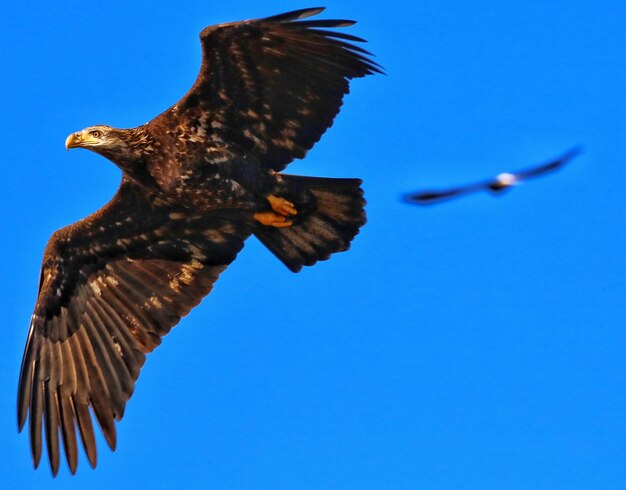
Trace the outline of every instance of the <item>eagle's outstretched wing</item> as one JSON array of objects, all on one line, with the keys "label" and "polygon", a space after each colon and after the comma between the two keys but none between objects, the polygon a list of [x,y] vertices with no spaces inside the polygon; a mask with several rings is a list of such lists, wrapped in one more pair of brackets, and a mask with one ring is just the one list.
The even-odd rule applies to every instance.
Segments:
[{"label": "eagle's outstretched wing", "polygon": [[302,158],[331,125],[341,106],[343,96],[348,93],[350,79],[381,71],[381,67],[367,57],[371,54],[352,43],[365,41],[361,38],[328,29],[353,25],[355,21],[343,20],[299,20],[320,13],[324,8],[312,8],[261,19],[222,24],[205,28],[200,34],[203,56],[199,75],[192,89],[173,107],[154,121],[169,120],[169,126],[183,125],[194,128],[194,141],[204,137],[208,145],[236,149],[238,153],[253,152],[265,168],[280,171],[295,158]]},{"label": "eagle's outstretched wing", "polygon": [[70,470],[75,473],[77,464],[77,428],[91,466],[96,465],[96,449],[90,409],[95,416],[110,447],[116,448],[115,420],[121,419],[147,353],[153,350],[174,325],[208,294],[219,275],[234,259],[249,234],[246,224],[213,214],[196,215],[165,205],[157,205],[137,190],[134,184],[124,181],[109,205],[93,215],[55,233],[46,247],[40,279],[39,292],[24,354],[18,387],[18,424],[21,431],[29,417],[32,456],[35,466],[39,464],[42,446],[42,420],[45,427],[46,441],[52,472],[57,473],[60,460],[60,434]]}]

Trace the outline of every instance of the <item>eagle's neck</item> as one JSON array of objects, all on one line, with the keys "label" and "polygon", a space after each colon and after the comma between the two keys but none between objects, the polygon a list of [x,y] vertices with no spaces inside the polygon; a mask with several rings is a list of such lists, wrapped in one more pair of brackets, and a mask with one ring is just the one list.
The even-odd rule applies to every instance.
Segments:
[{"label": "eagle's neck", "polygon": [[142,126],[128,129],[116,129],[118,144],[97,149],[98,153],[115,163],[123,172],[126,177],[140,185],[145,187],[152,188],[156,185],[149,172],[149,159],[154,150],[155,143],[152,137]]}]

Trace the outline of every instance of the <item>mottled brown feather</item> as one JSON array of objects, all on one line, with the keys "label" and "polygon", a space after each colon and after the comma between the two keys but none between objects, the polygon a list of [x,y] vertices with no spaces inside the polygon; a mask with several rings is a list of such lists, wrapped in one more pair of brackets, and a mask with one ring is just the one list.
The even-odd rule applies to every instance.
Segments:
[{"label": "mottled brown feather", "polygon": [[202,64],[197,80],[188,93],[173,107],[148,124],[185,127],[196,126],[203,115],[212,123],[205,144],[240,151],[253,151],[261,166],[276,171],[282,170],[295,158],[303,158],[331,125],[341,106],[343,97],[349,90],[348,80],[383,71],[370,57],[370,53],[352,43],[365,42],[363,39],[328,29],[352,26],[354,21],[347,20],[298,20],[323,12],[323,7],[300,10],[277,16],[210,26],[201,32]]},{"label": "mottled brown feather", "polygon": [[[113,200],[99,212],[55,234],[47,247],[42,268],[42,281],[25,351],[18,392],[18,425],[21,430],[29,416],[33,461],[37,467],[41,457],[43,423],[52,474],[56,475],[60,464],[61,439],[70,471],[76,472],[78,457],[76,434],[77,427],[90,464],[95,467],[97,457],[92,420],[89,411],[91,407],[109,447],[116,448],[115,420],[121,420],[146,354],[160,343],[160,339],[211,290],[213,283],[239,251],[250,232],[245,221],[234,224],[214,213],[188,213],[186,219],[174,224],[169,216],[183,211],[165,204],[155,205],[148,196],[142,197],[135,185],[125,180]],[[207,239],[207,235],[220,238],[214,243]],[[83,246],[87,241],[92,245],[88,249]],[[101,231],[114,228],[109,234]]]}]

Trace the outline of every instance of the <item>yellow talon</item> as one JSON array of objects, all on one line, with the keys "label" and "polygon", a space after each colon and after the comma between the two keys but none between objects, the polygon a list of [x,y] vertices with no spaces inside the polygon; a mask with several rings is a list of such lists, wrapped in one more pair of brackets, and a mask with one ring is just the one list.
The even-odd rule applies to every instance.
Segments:
[{"label": "yellow talon", "polygon": [[256,213],[253,215],[254,219],[258,221],[262,224],[266,226],[270,226],[280,228],[284,227],[288,227],[292,225],[292,221],[288,219],[284,216],[273,212],[263,212],[259,213]]},{"label": "yellow talon", "polygon": [[272,209],[277,213],[283,216],[292,216],[298,214],[294,204],[284,198],[272,195],[268,195],[267,199]]}]

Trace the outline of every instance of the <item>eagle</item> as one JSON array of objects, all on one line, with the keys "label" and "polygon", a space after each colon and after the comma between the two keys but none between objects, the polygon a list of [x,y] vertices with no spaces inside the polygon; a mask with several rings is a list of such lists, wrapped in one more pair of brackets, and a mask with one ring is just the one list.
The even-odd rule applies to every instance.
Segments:
[{"label": "eagle", "polygon": [[461,185],[446,189],[438,190],[427,190],[408,194],[404,196],[406,201],[413,204],[428,205],[445,201],[465,195],[481,191],[485,191],[498,195],[507,190],[525,181],[540,177],[560,169],[581,153],[581,149],[577,147],[568,151],[559,157],[548,162],[524,169],[513,172],[503,172],[488,180]]},{"label": "eagle", "polygon": [[274,16],[210,26],[201,31],[202,60],[199,74],[192,88],[175,105],[142,126],[123,130],[99,124],[68,135],[65,148],[86,148],[110,160],[122,170],[121,186],[109,203],[90,216],[53,233],[44,251],[35,308],[32,316],[19,377],[17,415],[20,432],[28,422],[33,463],[36,469],[40,463],[44,434],[52,475],[58,473],[62,445],[71,474],[77,470],[79,438],[91,467],[96,467],[97,457],[93,416],[112,451],[116,448],[116,421],[121,420],[146,357],[169,331],[209,293],[220,274],[234,260],[251,234],[255,236],[294,273],[347,248],[366,220],[361,180],[296,176],[281,173],[292,160],[303,158],[329,127],[339,111],[350,80],[383,71],[366,50],[356,44],[364,39],[332,29],[354,25],[350,20],[302,20],[323,12],[323,8],[308,8]]}]

